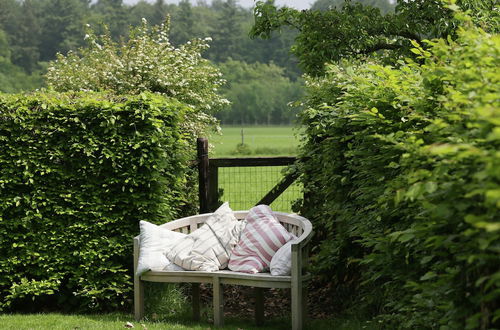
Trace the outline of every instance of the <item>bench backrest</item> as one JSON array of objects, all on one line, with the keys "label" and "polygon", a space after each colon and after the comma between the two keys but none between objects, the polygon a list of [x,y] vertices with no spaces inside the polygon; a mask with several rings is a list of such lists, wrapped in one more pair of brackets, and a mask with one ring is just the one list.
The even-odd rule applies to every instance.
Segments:
[{"label": "bench backrest", "polygon": [[[306,219],[296,214],[292,214],[279,212],[273,212],[276,217],[286,229],[288,231],[298,237],[309,237],[312,231],[312,224]],[[175,220],[161,225],[161,227],[171,230],[187,234],[202,226],[212,213],[207,213],[205,214],[195,215]],[[240,220],[244,219],[249,211],[235,211],[234,213],[236,218]]]}]

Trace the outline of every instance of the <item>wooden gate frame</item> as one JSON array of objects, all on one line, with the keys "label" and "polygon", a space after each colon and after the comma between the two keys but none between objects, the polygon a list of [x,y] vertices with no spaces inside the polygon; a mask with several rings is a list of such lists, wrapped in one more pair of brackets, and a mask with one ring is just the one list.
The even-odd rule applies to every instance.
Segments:
[{"label": "wooden gate frame", "polygon": [[[198,166],[199,178],[199,191],[200,213],[206,213],[215,211],[218,206],[218,167],[241,167],[276,166],[285,166],[295,164],[297,157],[264,157],[242,158],[209,158],[208,151],[208,140],[205,138],[197,138],[197,145]],[[263,204],[269,205],[285,191],[300,175],[298,171],[293,171],[284,176],[282,180],[275,185],[256,205]]]}]

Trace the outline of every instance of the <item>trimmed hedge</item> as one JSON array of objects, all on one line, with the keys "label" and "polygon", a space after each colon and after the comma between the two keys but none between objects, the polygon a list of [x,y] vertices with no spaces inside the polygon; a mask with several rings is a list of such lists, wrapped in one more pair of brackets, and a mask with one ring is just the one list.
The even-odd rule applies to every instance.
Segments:
[{"label": "trimmed hedge", "polygon": [[191,109],[174,100],[151,94],[119,97],[96,93],[37,93],[30,95],[0,95],[0,256],[0,309],[14,310],[44,307],[75,311],[108,310],[127,305],[132,293],[132,237],[137,234],[139,220],[161,223],[177,217],[194,206],[197,200],[190,197],[194,183],[189,175],[188,161],[191,157],[191,148],[179,126]]},{"label": "trimmed hedge", "polygon": [[498,35],[490,35],[479,29],[471,27],[458,30],[458,40],[438,40],[429,42],[429,52],[416,44],[412,51],[419,56],[420,64],[410,61],[398,63],[398,67],[369,64],[343,63],[330,67],[327,76],[308,80],[308,109],[301,114],[306,130],[306,140],[302,155],[309,159],[302,166],[305,197],[301,212],[315,223],[318,244],[314,261],[315,269],[332,283],[344,311],[351,308],[358,314],[368,312],[389,328],[428,329],[498,328],[500,317],[500,86],[498,71],[500,63],[500,40]]}]

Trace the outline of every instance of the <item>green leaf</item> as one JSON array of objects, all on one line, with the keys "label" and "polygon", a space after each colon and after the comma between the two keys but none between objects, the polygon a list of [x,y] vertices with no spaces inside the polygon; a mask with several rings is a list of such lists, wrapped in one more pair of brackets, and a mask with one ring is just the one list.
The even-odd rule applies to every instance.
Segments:
[{"label": "green leaf", "polygon": [[426,264],[430,262],[434,257],[435,256],[426,256],[421,259],[421,264]]},{"label": "green leaf", "polygon": [[429,272],[428,272],[424,275],[421,277],[420,278],[421,281],[426,281],[434,278],[438,275],[435,272],[431,271]]},{"label": "green leaf", "polygon": [[415,235],[411,233],[405,233],[400,236],[399,235],[398,241],[404,243],[409,241],[415,238]]},{"label": "green leaf", "polygon": [[428,193],[432,193],[436,191],[438,187],[436,183],[434,182],[426,182],[425,185],[425,189]]},{"label": "green leaf", "polygon": [[411,48],[410,51],[415,54],[420,55],[422,55],[422,51],[420,49],[416,48]]}]

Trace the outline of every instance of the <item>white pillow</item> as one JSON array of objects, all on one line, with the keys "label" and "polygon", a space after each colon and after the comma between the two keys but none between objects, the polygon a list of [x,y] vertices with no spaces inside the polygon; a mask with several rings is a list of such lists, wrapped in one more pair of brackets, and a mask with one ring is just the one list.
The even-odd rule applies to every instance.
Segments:
[{"label": "white pillow", "polygon": [[140,221],[140,239],[138,264],[136,272],[136,276],[140,276],[145,272],[151,270],[165,270],[170,271],[179,270],[183,270],[182,268],[172,264],[166,257],[164,253],[174,245],[181,239],[187,235],[169,230],[148,222],[146,221]]},{"label": "white pillow", "polygon": [[292,256],[291,245],[296,241],[296,237],[294,235],[294,239],[288,242],[284,245],[276,252],[272,258],[270,265],[270,271],[271,275],[278,276],[286,276],[291,274],[291,254]]},{"label": "white pillow", "polygon": [[211,272],[226,268],[228,263],[231,252],[238,242],[241,231],[244,226],[244,222],[236,219],[227,201],[213,213],[201,227],[191,233],[180,241],[167,252],[168,259],[185,269]]}]

